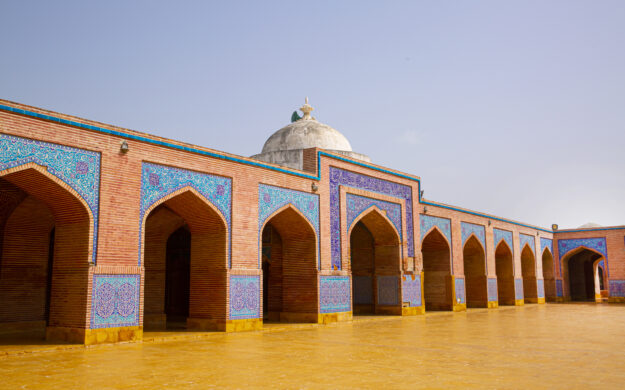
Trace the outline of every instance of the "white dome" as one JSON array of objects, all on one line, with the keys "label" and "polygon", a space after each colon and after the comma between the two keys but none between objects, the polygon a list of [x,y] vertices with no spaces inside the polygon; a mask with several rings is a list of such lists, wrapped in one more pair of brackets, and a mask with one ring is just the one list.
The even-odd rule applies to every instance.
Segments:
[{"label": "white dome", "polygon": [[322,149],[340,151],[352,151],[350,143],[340,132],[329,126],[321,123],[313,119],[305,119],[303,118],[282,128],[269,137],[263,146],[262,153],[309,148],[316,147]]}]

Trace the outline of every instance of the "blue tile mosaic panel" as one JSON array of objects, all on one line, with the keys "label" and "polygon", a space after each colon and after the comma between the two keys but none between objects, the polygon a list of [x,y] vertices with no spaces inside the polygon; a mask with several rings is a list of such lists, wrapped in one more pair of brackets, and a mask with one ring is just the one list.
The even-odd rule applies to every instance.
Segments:
[{"label": "blue tile mosaic panel", "polygon": [[373,280],[371,276],[352,276],[353,283],[354,289],[354,304],[360,304],[364,305],[367,304],[373,304]]},{"label": "blue tile mosaic panel", "polygon": [[498,292],[497,279],[495,278],[488,278],[488,283],[487,287],[488,293],[488,301],[490,302],[494,302],[498,301]]},{"label": "blue tile mosaic panel", "polygon": [[398,289],[399,287],[399,280],[398,276],[377,276],[378,305],[398,305],[399,293]]},{"label": "blue tile mosaic panel", "polygon": [[520,250],[522,251],[525,245],[528,244],[533,254],[534,252],[535,254],[535,240],[534,236],[524,234],[520,233],[519,235],[520,241]]},{"label": "blue tile mosaic panel", "polygon": [[515,299],[518,300],[524,299],[523,280],[524,279],[515,279]]},{"label": "blue tile mosaic panel", "polygon": [[[141,250],[142,226],[146,211],[161,199],[170,194],[185,187],[191,187],[206,198],[209,202],[217,208],[226,221],[228,232],[228,245],[231,249],[231,219],[232,179],[173,167],[144,162],[142,163],[141,196],[140,210],[139,265],[141,265]],[[231,250],[228,250],[229,258],[229,267],[231,263]]]},{"label": "blue tile mosaic panel", "polygon": [[562,280],[556,280],[556,296],[559,297],[563,297],[563,284]]},{"label": "blue tile mosaic panel", "polygon": [[544,280],[542,279],[537,279],[537,294],[538,298],[545,298]]},{"label": "blue tile mosaic panel", "polygon": [[465,280],[462,278],[455,278],[454,283],[455,287],[456,301],[457,304],[465,304],[466,302],[465,285]]},{"label": "blue tile mosaic panel", "polygon": [[430,231],[433,227],[437,227],[441,232],[447,239],[451,245],[451,223],[449,219],[443,218],[422,214],[420,216],[420,227],[421,241]]},{"label": "blue tile mosaic panel", "polygon": [[139,326],[140,300],[140,275],[114,275],[94,274],[92,286],[91,325],[91,329],[114,327]]},{"label": "blue tile mosaic panel", "polygon": [[346,210],[347,214],[347,225],[348,231],[355,219],[359,217],[363,212],[372,206],[376,206],[381,210],[386,211],[386,215],[398,232],[401,243],[402,239],[401,204],[389,202],[347,193],[346,198],[347,206]]},{"label": "blue tile mosaic panel", "polygon": [[466,241],[473,233],[476,237],[482,244],[484,249],[486,248],[485,241],[485,228],[483,225],[479,225],[465,222],[461,222],[462,243],[463,247]]},{"label": "blue tile mosaic panel", "polygon": [[421,282],[420,275],[404,275],[402,278],[402,302],[409,303],[409,307],[417,307],[422,305],[421,288]]},{"label": "blue tile mosaic panel", "polygon": [[230,275],[230,283],[229,316],[230,320],[247,319],[261,318],[260,305],[260,276]]},{"label": "blue tile mosaic panel", "polygon": [[351,297],[349,277],[347,276],[320,276],[320,312],[325,313],[346,312],[351,311]]},{"label": "blue tile mosaic panel", "polygon": [[558,240],[559,257],[562,259],[566,254],[578,248],[583,247],[594,250],[602,254],[607,259],[607,252],[606,237],[601,237],[599,238],[592,238],[570,239],[562,239]]},{"label": "blue tile mosaic panel", "polygon": [[609,283],[609,295],[612,297],[625,297],[625,280],[610,280]]},{"label": "blue tile mosaic panel", "polygon": [[[258,224],[259,228],[259,243],[265,221],[277,210],[289,204],[296,208],[299,212],[303,214],[313,227],[316,235],[318,244],[320,245],[319,234],[319,195],[262,184],[259,184],[259,220]],[[320,266],[320,249],[317,251],[318,267]],[[262,260],[259,252],[259,268]]]},{"label": "blue tile mosaic panel", "polygon": [[553,241],[552,239],[542,238],[543,237],[540,238],[541,254],[544,253],[545,248],[549,248],[550,253],[553,255]]},{"label": "blue tile mosaic panel", "polygon": [[330,167],[330,175],[329,179],[330,191],[330,219],[331,241],[331,256],[332,266],[341,269],[341,239],[340,206],[340,186],[348,186],[397,198],[406,200],[406,238],[408,246],[408,257],[414,257],[414,236],[413,221],[412,198],[412,187],[348,171],[334,167]]},{"label": "blue tile mosaic panel", "polygon": [[93,216],[93,223],[92,262],[96,262],[98,231],[99,209],[100,162],[101,160],[100,153],[76,148],[18,137],[0,134],[0,171],[20,166],[29,163],[34,163],[47,168],[48,173],[52,174],[75,190],[87,204]]},{"label": "blue tile mosaic panel", "polygon": [[493,228],[494,242],[494,247],[496,248],[498,244],[499,244],[501,240],[504,240],[509,247],[512,252],[514,252],[513,240],[513,236],[512,232],[495,228]]}]

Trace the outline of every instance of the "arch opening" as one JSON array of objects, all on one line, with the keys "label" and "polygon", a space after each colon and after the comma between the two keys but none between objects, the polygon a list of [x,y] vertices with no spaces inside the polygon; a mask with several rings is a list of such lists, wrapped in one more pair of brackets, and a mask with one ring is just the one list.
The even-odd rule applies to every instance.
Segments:
[{"label": "arch opening", "polygon": [[535,257],[530,247],[525,245],[521,253],[521,267],[523,282],[524,303],[537,303],[538,299],[536,273],[536,266]]},{"label": "arch opening", "polygon": [[263,320],[267,322],[318,322],[318,273],[316,255],[316,238],[315,231],[306,218],[289,205],[277,213],[266,222],[261,234],[262,250],[263,292]]},{"label": "arch opening", "polygon": [[542,255],[542,269],[544,282],[545,298],[547,301],[552,302],[556,300],[556,286],[554,268],[554,264],[553,257],[549,249],[545,248]]},{"label": "arch opening", "polygon": [[450,246],[445,238],[438,229],[434,228],[422,241],[422,249],[424,280],[423,281],[426,310],[453,310],[453,291],[451,271],[451,251]]},{"label": "arch opening", "polygon": [[353,281],[352,304],[354,314],[401,314],[400,282],[401,270],[400,252],[401,248],[398,234],[387,219],[376,209],[372,209],[353,225],[350,234],[350,266]]},{"label": "arch opening", "polygon": [[501,241],[496,247],[495,256],[496,269],[498,293],[498,305],[515,305],[515,293],[514,276],[513,255],[511,250],[505,241]]},{"label": "arch opening", "polygon": [[483,247],[476,237],[473,234],[466,242],[463,249],[463,259],[466,293],[466,301],[467,307],[472,308],[488,307],[488,295],[487,278],[485,264],[485,255]]},{"label": "arch opening", "polygon": [[191,329],[200,330],[218,330],[223,328],[227,318],[227,228],[223,219],[213,207],[204,199],[192,190],[185,190],[153,207],[146,217],[144,225],[143,263],[145,268],[143,326],[146,331]]},{"label": "arch opening", "polygon": [[598,279],[598,275],[595,274],[595,263],[602,258],[602,255],[594,251],[582,247],[581,249],[567,256],[563,262],[563,278],[566,282],[565,285],[566,289],[565,294],[573,301],[595,301],[596,296],[600,294],[600,287]]},{"label": "arch opening", "polygon": [[[23,337],[35,339],[62,340],[74,342],[85,342],[81,338],[88,326],[87,308],[88,304],[89,266],[92,259],[91,238],[93,219],[83,200],[60,184],[57,179],[42,168],[36,167],[25,168],[0,176],[0,199],[3,205],[0,215],[0,311],[0,334],[10,337]],[[68,332],[75,336],[69,338]]]}]

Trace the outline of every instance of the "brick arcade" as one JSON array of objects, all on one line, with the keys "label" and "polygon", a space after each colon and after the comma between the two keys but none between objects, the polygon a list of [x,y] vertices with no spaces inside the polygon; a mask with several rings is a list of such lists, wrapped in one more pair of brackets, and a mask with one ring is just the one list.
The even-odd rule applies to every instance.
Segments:
[{"label": "brick arcade", "polygon": [[265,321],[326,323],[350,320],[358,314],[416,315],[431,310],[463,311],[467,308],[565,301],[625,302],[625,226],[554,230],[422,199],[420,178],[371,163],[367,156],[352,152],[348,142],[335,130],[314,120],[308,103],[302,109],[304,116],[270,137],[261,154],[248,158],[6,101],[0,99],[0,334],[38,330],[46,339],[91,344],[142,339],[143,330],[180,329],[238,331],[261,329]]}]

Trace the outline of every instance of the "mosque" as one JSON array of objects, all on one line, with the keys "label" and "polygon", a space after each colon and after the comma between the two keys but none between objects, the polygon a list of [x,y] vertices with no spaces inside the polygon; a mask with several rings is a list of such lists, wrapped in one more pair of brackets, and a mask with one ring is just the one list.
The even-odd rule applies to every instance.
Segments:
[{"label": "mosque", "polygon": [[186,329],[193,330],[244,331],[261,329],[264,322],[302,322],[326,324],[368,314],[407,316],[442,310],[448,311],[565,301],[625,302],[625,227],[584,226],[573,230],[540,227],[424,199],[419,177],[374,164],[368,156],[353,151],[348,140],[338,131],[316,120],[307,101],[291,122],[268,138],[260,154],[248,158],[11,102],[0,99],[0,333],[39,331],[42,338],[86,344],[141,340],[144,330]]}]

